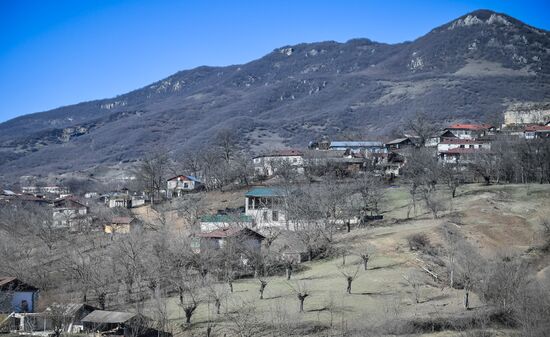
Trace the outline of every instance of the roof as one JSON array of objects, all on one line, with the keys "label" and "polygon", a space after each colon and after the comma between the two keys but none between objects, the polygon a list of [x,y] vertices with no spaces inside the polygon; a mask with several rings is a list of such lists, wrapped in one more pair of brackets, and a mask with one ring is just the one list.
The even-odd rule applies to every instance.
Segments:
[{"label": "roof", "polygon": [[64,316],[71,317],[76,315],[79,310],[84,309],[90,310],[94,310],[98,309],[90,305],[82,303],[76,303],[58,304],[56,303],[46,309],[46,311],[59,310],[61,311]]},{"label": "roof", "polygon": [[550,131],[550,126],[544,125],[545,126],[537,125],[529,125],[524,127],[524,132],[531,132],[546,131]]},{"label": "roof", "polygon": [[466,148],[453,148],[455,149],[451,149],[443,151],[439,151],[440,154],[462,154],[481,153],[486,153],[487,151],[482,149]]},{"label": "roof", "polygon": [[382,147],[383,143],[379,141],[331,141],[330,143],[330,147],[344,147],[348,148],[359,147]]},{"label": "roof", "polygon": [[258,155],[253,158],[270,157],[293,156],[302,156],[303,152],[299,150],[295,149],[285,149],[281,150],[278,150],[264,154]]},{"label": "roof", "polygon": [[494,127],[488,124],[473,124],[461,123],[457,123],[445,128],[448,129],[455,129],[474,130],[486,130],[491,128]]},{"label": "roof", "polygon": [[82,203],[74,198],[75,197],[66,197],[64,198],[58,199],[54,201],[54,206],[56,207],[60,207],[58,206],[62,205],[67,208],[81,208],[88,207]]},{"label": "roof", "polygon": [[15,277],[11,277],[7,276],[1,277],[0,275],[0,290],[22,291],[34,291],[38,290],[37,288],[24,282],[20,280]]},{"label": "roof", "polygon": [[406,138],[401,138],[395,139],[385,144],[388,145],[399,144],[404,142],[407,141],[407,140],[412,142],[408,137]]},{"label": "roof", "polygon": [[111,221],[111,223],[116,224],[129,224],[136,219],[132,217],[113,217]]},{"label": "roof", "polygon": [[82,322],[97,323],[124,323],[132,319],[138,315],[136,313],[120,312],[113,311],[95,310],[82,319]]},{"label": "roof", "polygon": [[263,240],[265,237],[257,232],[247,228],[227,227],[229,228],[224,228],[215,230],[207,233],[200,233],[196,235],[204,238],[222,238],[238,236],[255,236]]},{"label": "roof", "polygon": [[223,223],[244,222],[251,222],[253,221],[252,217],[243,214],[235,215],[219,214],[215,214],[217,215],[206,215],[202,217],[201,218],[201,222],[208,222]]},{"label": "roof", "polygon": [[445,138],[439,143],[442,144],[479,144],[486,143],[486,141],[482,140],[463,139],[457,138]]},{"label": "roof", "polygon": [[261,187],[254,187],[245,194],[246,197],[280,197],[284,196],[284,194],[282,190],[277,188]]},{"label": "roof", "polygon": [[189,175],[180,175],[167,179],[167,181],[178,180],[176,179],[183,180],[193,181],[196,182],[201,183],[201,181],[197,178],[193,176]]}]

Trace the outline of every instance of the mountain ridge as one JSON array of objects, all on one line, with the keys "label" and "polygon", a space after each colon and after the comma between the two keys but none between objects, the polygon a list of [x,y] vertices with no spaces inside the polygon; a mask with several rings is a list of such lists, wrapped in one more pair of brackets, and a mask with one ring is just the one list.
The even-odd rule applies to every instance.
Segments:
[{"label": "mountain ridge", "polygon": [[[244,64],[219,67],[203,66],[178,72],[154,83],[112,98],[94,100],[18,117],[0,124],[0,174],[11,172],[63,171],[122,161],[135,160],[151,149],[163,144],[177,156],[186,149],[202,147],[218,129],[233,128],[240,134],[242,145],[249,146],[252,151],[271,146],[291,146],[307,144],[307,140],[319,134],[359,133],[373,138],[390,134],[415,112],[423,112],[441,121],[467,120],[488,121],[504,110],[507,104],[526,101],[546,101],[550,99],[550,35],[547,31],[532,27],[507,15],[479,9],[433,29],[417,39],[396,44],[379,43],[365,38],[351,39],[345,42],[329,41],[282,46],[260,58]],[[76,155],[85,151],[90,154],[89,158]]]}]

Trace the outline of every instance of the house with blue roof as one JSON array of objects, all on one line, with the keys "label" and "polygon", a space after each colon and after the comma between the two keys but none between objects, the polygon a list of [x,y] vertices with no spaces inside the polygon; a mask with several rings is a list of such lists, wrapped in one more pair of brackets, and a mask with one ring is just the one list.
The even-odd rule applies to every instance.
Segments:
[{"label": "house with blue roof", "polygon": [[382,142],[378,141],[331,141],[329,147],[330,150],[344,151],[348,150],[352,152],[359,152],[363,151],[373,153],[381,153],[386,152],[385,146]]},{"label": "house with blue roof", "polygon": [[178,175],[167,180],[167,191],[166,189],[167,197],[169,198],[182,196],[184,193],[199,190],[205,187],[203,184],[198,178],[188,175]]},{"label": "house with blue roof", "polygon": [[284,209],[285,195],[285,190],[275,187],[254,187],[245,194],[245,214],[253,219],[255,227],[259,229],[274,227],[288,229],[287,217]]}]

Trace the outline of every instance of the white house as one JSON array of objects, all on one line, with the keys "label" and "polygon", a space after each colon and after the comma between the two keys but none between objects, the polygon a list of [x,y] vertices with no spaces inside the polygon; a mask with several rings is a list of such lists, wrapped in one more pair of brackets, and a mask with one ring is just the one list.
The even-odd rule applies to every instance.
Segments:
[{"label": "white house", "polygon": [[303,153],[298,150],[289,149],[287,150],[281,150],[270,153],[257,156],[253,158],[254,170],[256,175],[260,175],[271,176],[277,172],[277,170],[285,166],[292,169],[296,170],[297,173],[303,174],[304,170],[304,162]]},{"label": "white house", "polygon": [[183,193],[192,191],[202,188],[203,184],[200,180],[193,176],[179,175],[174,177],[167,180],[167,189],[166,193],[168,198],[181,196]]},{"label": "white house", "polygon": [[523,133],[523,137],[526,139],[545,138],[549,138],[550,136],[550,126],[544,125],[529,125],[524,127]]},{"label": "white house", "polygon": [[496,129],[492,126],[487,124],[464,124],[458,123],[450,126],[445,129],[445,131],[449,131],[453,134],[460,139],[476,139],[487,135],[492,133]]},{"label": "white house", "polygon": [[484,151],[488,151],[492,148],[490,142],[480,140],[453,138],[445,138],[437,145],[437,150],[440,160],[446,163],[453,163],[464,162],[469,159],[465,158],[474,154]]},{"label": "white house", "polygon": [[54,223],[56,227],[72,227],[78,223],[87,221],[86,216],[88,212],[88,207],[77,200],[69,197],[54,200],[53,205],[53,217]]},{"label": "white house", "polygon": [[284,199],[285,193],[281,190],[277,188],[260,187],[256,187],[245,193],[245,215],[249,216],[253,219],[255,227],[259,229],[270,227],[276,227],[288,229],[286,215],[284,211]]}]

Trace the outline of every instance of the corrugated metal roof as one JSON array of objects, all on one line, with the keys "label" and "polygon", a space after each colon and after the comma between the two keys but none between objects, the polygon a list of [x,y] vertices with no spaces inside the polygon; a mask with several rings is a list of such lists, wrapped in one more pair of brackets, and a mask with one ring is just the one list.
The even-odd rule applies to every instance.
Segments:
[{"label": "corrugated metal roof", "polygon": [[330,147],[344,147],[348,148],[361,147],[382,147],[383,143],[379,141],[333,141],[330,143]]},{"label": "corrugated metal roof", "polygon": [[204,222],[226,223],[241,222],[251,222],[253,221],[252,217],[243,214],[235,215],[219,214],[215,214],[217,215],[206,215],[201,217],[201,221]]},{"label": "corrugated metal roof", "polygon": [[397,138],[399,139],[395,139],[385,144],[393,145],[394,144],[398,144],[411,139],[407,138]]},{"label": "corrugated metal roof", "polygon": [[242,228],[230,227],[228,228],[223,228],[215,230],[211,232],[205,233],[200,233],[196,236],[207,238],[222,238],[235,236],[242,235],[255,236],[261,238],[266,238],[257,232],[252,230],[248,228]]},{"label": "corrugated metal roof", "polygon": [[255,187],[248,191],[245,195],[245,196],[250,197],[279,197],[284,196],[284,195],[283,191],[277,188],[261,187]]},{"label": "corrugated metal roof", "polygon": [[125,323],[138,315],[136,313],[120,312],[99,310],[95,310],[82,319],[82,322],[97,323]]}]

